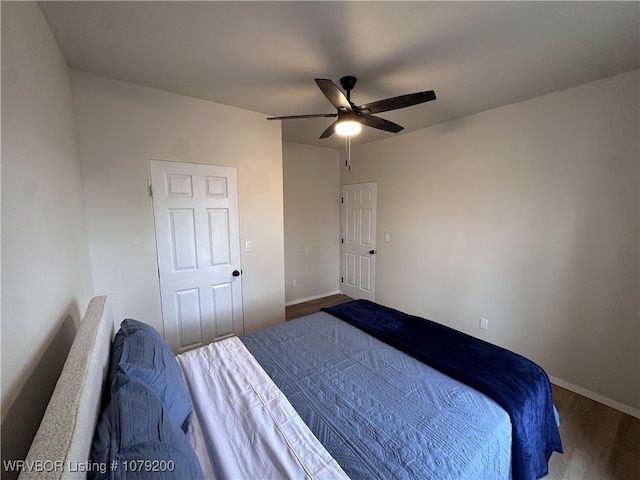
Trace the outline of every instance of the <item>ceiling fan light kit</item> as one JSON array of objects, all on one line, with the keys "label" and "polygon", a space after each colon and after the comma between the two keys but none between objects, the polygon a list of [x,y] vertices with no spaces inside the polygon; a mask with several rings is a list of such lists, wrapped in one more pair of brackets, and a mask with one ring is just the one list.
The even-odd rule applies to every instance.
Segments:
[{"label": "ceiling fan light kit", "polygon": [[335,125],[335,133],[339,135],[348,137],[356,135],[361,132],[362,126],[360,122],[356,119],[346,119],[338,121]]},{"label": "ceiling fan light kit", "polygon": [[350,93],[357,83],[357,78],[353,76],[344,76],[339,80],[344,92],[330,79],[315,79],[316,83],[327,99],[338,111],[334,114],[316,114],[269,117],[268,120],[278,120],[325,117],[338,117],[321,135],[320,139],[327,138],[336,133],[340,135],[350,137],[359,133],[362,125],[393,133],[399,133],[404,127],[372,114],[379,113],[407,107],[434,100],[436,96],[433,90],[426,91],[403,95],[358,106],[351,101]]}]

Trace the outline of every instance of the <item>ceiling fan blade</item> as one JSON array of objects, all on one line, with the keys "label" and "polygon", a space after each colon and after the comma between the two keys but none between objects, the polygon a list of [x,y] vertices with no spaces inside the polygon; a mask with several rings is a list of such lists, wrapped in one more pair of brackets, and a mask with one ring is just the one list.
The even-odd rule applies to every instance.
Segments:
[{"label": "ceiling fan blade", "polygon": [[390,132],[397,133],[405,128],[395,123],[388,120],[370,115],[360,115],[359,120],[363,125]]},{"label": "ceiling fan blade", "polygon": [[341,120],[337,120],[331,124],[321,135],[318,139],[324,139],[329,137],[335,133],[335,128],[336,124]]},{"label": "ceiling fan blade", "polygon": [[327,114],[318,114],[296,115],[284,116],[272,117],[268,117],[267,120],[281,120],[296,119],[315,118],[336,117],[338,113],[331,113]]},{"label": "ceiling fan blade", "polygon": [[356,109],[363,113],[368,114],[379,113],[407,107],[434,100],[436,100],[435,91],[432,90],[403,95],[374,102],[362,105]]},{"label": "ceiling fan blade", "polygon": [[338,110],[349,111],[353,109],[348,99],[332,80],[328,79],[315,79],[318,86],[326,97]]}]

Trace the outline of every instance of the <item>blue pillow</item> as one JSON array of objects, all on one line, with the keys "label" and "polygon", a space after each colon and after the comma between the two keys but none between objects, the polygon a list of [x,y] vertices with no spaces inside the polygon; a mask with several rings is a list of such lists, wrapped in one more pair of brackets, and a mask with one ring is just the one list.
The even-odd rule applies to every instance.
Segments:
[{"label": "blue pillow", "polygon": [[173,422],[157,395],[142,380],[119,373],[113,380],[114,391],[108,404],[99,421],[91,451],[92,469],[88,478],[93,479],[143,479],[147,478],[170,479],[202,479],[204,476],[196,455],[183,431]]},{"label": "blue pillow", "polygon": [[181,369],[171,349],[154,328],[144,323],[131,319],[127,319],[122,322],[121,326],[114,339],[111,354],[111,382],[120,372],[136,377],[144,382],[158,395],[172,419],[187,433],[192,409],[192,402],[183,378]]}]

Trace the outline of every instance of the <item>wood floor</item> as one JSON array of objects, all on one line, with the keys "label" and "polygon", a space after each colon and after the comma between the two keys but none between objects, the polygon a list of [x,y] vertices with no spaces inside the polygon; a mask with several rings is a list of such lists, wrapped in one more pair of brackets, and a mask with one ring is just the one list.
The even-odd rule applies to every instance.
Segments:
[{"label": "wood floor", "polygon": [[327,307],[337,305],[352,300],[350,297],[340,294],[330,295],[332,296],[323,297],[318,299],[292,305],[286,307],[286,321],[287,321],[317,312],[323,307]]},{"label": "wood floor", "polygon": [[[560,431],[564,450],[564,454],[553,453],[549,463],[549,474],[545,480],[640,480],[640,419],[631,416],[560,387],[553,385],[554,402],[561,418]],[[319,311],[322,307],[335,305],[352,299],[343,295],[333,295],[327,297],[286,307],[286,319],[289,320]]]},{"label": "wood floor", "polygon": [[554,454],[550,458],[548,479],[605,480],[640,480],[640,419],[636,418],[557,386],[553,385],[554,403],[560,415],[560,432],[565,454]]}]

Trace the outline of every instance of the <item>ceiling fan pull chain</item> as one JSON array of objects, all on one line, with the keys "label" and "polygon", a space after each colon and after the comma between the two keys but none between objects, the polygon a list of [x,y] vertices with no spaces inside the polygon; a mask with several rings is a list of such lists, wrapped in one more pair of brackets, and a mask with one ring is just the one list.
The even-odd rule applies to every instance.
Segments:
[{"label": "ceiling fan pull chain", "polygon": [[346,146],[345,148],[347,156],[347,160],[345,162],[346,167],[347,165],[349,172],[351,169],[351,145],[350,136],[346,136],[348,137],[345,137]]}]

